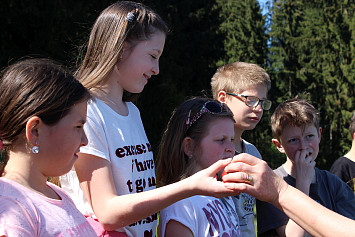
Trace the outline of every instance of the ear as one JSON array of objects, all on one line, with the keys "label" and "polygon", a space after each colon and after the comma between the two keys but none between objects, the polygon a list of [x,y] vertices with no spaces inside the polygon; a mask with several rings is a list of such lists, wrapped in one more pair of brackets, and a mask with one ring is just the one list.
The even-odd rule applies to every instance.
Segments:
[{"label": "ear", "polygon": [[185,137],[182,143],[182,147],[185,154],[189,157],[191,157],[193,155],[194,151],[194,140],[190,137]]},{"label": "ear", "polygon": [[26,129],[25,134],[26,132],[26,137],[29,142],[32,146],[36,145],[40,132],[39,132],[41,124],[43,123],[41,119],[37,116],[33,116],[27,121],[25,130]]},{"label": "ear", "polygon": [[277,148],[281,153],[285,153],[285,151],[283,147],[279,141],[277,140],[279,139],[274,139],[276,138],[272,139],[272,142]]},{"label": "ear", "polygon": [[319,140],[320,142],[321,139],[322,127],[320,127],[318,132]]},{"label": "ear", "polygon": [[226,92],[222,90],[222,91],[219,92],[217,97],[218,101],[220,101],[222,103],[226,103],[227,101],[227,96]]}]

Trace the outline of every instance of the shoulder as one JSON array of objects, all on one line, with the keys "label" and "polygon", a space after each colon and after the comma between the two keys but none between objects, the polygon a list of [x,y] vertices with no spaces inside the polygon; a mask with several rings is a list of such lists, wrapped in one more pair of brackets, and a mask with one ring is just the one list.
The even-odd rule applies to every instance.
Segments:
[{"label": "shoulder", "polygon": [[324,177],[325,177],[329,179],[335,179],[341,181],[337,176],[330,172],[326,170],[322,170],[316,167],[315,168],[315,173],[319,175],[317,176]]},{"label": "shoulder", "polygon": [[332,173],[326,170],[321,170],[316,167],[315,166],[315,170],[317,181],[317,183],[330,187],[331,187],[336,190],[339,190],[344,188],[344,187],[348,188],[348,187],[345,182],[340,179],[339,177]]},{"label": "shoulder", "polygon": [[343,156],[341,157],[339,157],[333,164],[331,170],[333,167],[337,167],[346,165],[350,163],[351,162],[353,162],[347,158]]},{"label": "shoulder", "polygon": [[5,178],[0,178],[0,195],[1,197],[5,197],[11,199],[11,198],[18,199],[23,199],[26,195],[26,189],[21,185],[11,180],[9,180]]},{"label": "shoulder", "polygon": [[140,116],[140,112],[138,108],[134,103],[130,102],[126,102],[127,107],[129,112],[129,114],[136,115]]},{"label": "shoulder", "polygon": [[256,146],[249,142],[243,139],[242,140],[245,148],[245,152],[249,154],[259,158],[261,159],[262,157],[260,153],[256,147]]},{"label": "shoulder", "polygon": [[35,206],[33,202],[33,197],[31,197],[30,192],[24,188],[22,188],[20,184],[17,184],[13,181],[0,178],[0,223],[2,219],[6,220],[10,223],[27,223],[28,220],[35,220],[39,215]]}]

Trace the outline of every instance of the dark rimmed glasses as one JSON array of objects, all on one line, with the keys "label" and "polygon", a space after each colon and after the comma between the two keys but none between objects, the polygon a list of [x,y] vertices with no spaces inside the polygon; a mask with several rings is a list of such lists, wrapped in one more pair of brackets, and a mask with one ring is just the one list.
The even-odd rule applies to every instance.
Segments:
[{"label": "dark rimmed glasses", "polygon": [[267,111],[268,110],[271,108],[272,102],[269,100],[268,99],[264,100],[257,98],[259,97],[254,96],[250,96],[239,94],[237,94],[226,92],[226,94],[237,97],[243,97],[244,99],[245,104],[249,107],[253,107],[253,108],[257,107],[260,102],[262,109]]},{"label": "dark rimmed glasses", "polygon": [[204,114],[207,113],[214,114],[223,113],[221,112],[230,110],[223,104],[215,101],[208,101],[206,102],[205,102],[199,112],[195,114],[195,115],[191,120],[191,109],[189,112],[188,116],[186,120],[186,127],[185,134],[191,126]]}]

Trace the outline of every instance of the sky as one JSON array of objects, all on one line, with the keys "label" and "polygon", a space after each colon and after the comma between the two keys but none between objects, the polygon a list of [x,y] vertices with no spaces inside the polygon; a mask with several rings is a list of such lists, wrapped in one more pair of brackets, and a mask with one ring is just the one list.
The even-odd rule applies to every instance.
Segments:
[{"label": "sky", "polygon": [[263,9],[262,12],[263,16],[267,11],[266,6],[267,1],[270,1],[268,0],[258,0],[259,3],[262,9]]}]

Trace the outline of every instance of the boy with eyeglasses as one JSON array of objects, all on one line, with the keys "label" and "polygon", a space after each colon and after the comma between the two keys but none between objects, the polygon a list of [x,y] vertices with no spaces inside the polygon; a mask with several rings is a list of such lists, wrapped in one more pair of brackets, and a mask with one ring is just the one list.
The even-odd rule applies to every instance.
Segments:
[{"label": "boy with eyeglasses", "polygon": [[[247,153],[259,158],[261,158],[260,153],[254,145],[242,139],[242,135],[245,130],[250,130],[254,129],[261,119],[264,111],[271,109],[271,101],[267,99],[267,94],[271,87],[271,82],[269,76],[263,68],[255,64],[243,62],[235,62],[219,67],[211,80],[211,86],[214,99],[226,104],[230,108],[234,115],[235,122],[234,127],[235,136],[234,143],[236,153]],[[242,236],[256,236],[254,224],[254,208],[255,198],[245,193],[242,193],[234,198],[242,233]]]},{"label": "boy with eyeglasses", "polygon": [[[271,122],[274,138],[272,141],[279,151],[286,155],[286,163],[273,171],[280,176],[290,185],[295,187],[313,199],[327,208],[351,219],[355,219],[355,196],[351,189],[335,175],[325,170],[320,170],[315,167],[315,160],[319,151],[319,145],[321,138],[321,128],[319,124],[318,111],[311,104],[297,96],[280,104],[275,110],[271,118]],[[258,236],[310,236],[307,232],[290,219],[281,211],[270,203],[257,201]]]}]

